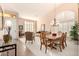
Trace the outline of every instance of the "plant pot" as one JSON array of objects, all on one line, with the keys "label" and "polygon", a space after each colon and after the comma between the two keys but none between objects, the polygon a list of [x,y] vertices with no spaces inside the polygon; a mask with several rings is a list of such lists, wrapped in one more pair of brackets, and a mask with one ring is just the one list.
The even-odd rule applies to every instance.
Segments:
[{"label": "plant pot", "polygon": [[3,36],[4,42],[4,43],[8,43],[12,41],[12,37],[9,35],[5,35]]}]

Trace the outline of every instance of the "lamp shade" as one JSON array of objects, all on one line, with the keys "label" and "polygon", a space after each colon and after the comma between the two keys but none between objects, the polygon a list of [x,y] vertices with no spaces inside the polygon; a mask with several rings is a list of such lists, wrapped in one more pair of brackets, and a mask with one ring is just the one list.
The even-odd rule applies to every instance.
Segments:
[{"label": "lamp shade", "polygon": [[11,27],[12,26],[12,22],[9,20],[6,21],[6,26]]}]

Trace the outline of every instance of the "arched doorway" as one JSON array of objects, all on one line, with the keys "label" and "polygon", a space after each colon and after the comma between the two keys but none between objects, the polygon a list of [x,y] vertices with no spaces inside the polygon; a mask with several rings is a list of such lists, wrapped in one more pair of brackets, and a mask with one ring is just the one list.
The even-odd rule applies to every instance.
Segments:
[{"label": "arched doorway", "polygon": [[71,28],[74,24],[76,20],[76,16],[74,11],[68,10],[64,10],[66,11],[60,12],[60,13],[56,15],[56,21],[58,22],[59,26],[59,31],[66,32],[68,32],[68,37],[69,35],[69,31],[70,33]]}]

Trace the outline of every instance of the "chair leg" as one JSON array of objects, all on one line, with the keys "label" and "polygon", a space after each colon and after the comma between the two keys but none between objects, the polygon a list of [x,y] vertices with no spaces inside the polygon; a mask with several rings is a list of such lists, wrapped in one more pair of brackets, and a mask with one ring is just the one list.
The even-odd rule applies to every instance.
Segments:
[{"label": "chair leg", "polygon": [[62,48],[60,44],[59,49],[60,47],[60,52],[62,52]]},{"label": "chair leg", "polygon": [[64,50],[65,46],[63,42],[62,45],[61,45]]},{"label": "chair leg", "polygon": [[65,45],[67,48],[67,44],[65,40]]},{"label": "chair leg", "polygon": [[32,45],[33,43],[33,39],[31,43]]},{"label": "chair leg", "polygon": [[47,45],[45,46],[46,50],[45,48],[45,53],[47,53]]},{"label": "chair leg", "polygon": [[41,42],[40,49],[41,51],[42,48],[42,44]]}]

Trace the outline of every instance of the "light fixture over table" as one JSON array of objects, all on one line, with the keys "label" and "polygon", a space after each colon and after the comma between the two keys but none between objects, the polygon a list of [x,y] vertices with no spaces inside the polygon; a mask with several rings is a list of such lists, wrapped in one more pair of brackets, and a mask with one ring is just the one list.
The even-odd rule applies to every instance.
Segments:
[{"label": "light fixture over table", "polygon": [[[56,15],[56,7],[55,9],[54,18],[50,24],[51,28],[50,31],[53,32],[58,32],[59,30],[59,23],[57,22]],[[55,4],[55,6],[56,6],[56,5]]]}]

